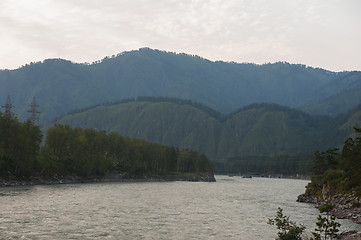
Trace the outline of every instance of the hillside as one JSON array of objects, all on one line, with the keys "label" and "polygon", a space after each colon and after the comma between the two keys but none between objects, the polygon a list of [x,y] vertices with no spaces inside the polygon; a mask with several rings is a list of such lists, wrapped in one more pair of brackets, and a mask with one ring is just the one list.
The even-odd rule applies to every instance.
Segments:
[{"label": "hillside", "polygon": [[348,132],[350,136],[355,136],[354,133],[353,128],[356,127],[361,127],[361,105],[358,106],[345,114],[343,114],[338,116],[336,119],[340,130],[343,130]]},{"label": "hillside", "polygon": [[[0,70],[0,104],[4,104],[9,94],[13,103],[16,107],[14,111],[22,121],[29,116],[27,112],[33,96],[36,96],[43,123],[77,109],[119,100],[141,96],[152,96],[175,97],[199,102],[216,110],[223,113],[229,113],[243,106],[257,102],[274,103],[291,107],[303,106],[307,105],[311,112],[322,112],[322,110],[312,110],[314,104],[318,105],[327,98],[342,94],[351,89],[345,86],[352,80],[359,84],[361,72],[353,72],[351,76],[348,72],[337,73],[315,68],[281,62],[265,65],[229,63],[217,61],[213,62],[197,56],[167,52],[145,48],[135,51],[125,52],[91,64],[77,64],[61,59],[49,59],[42,62],[30,64],[15,70]],[[360,103],[359,98],[354,95],[346,94],[344,99],[348,104],[334,111],[344,112]],[[326,113],[335,114],[332,106]],[[333,90],[327,91],[317,91],[325,88]],[[331,87],[336,83],[341,84],[336,87]]]},{"label": "hillside", "polygon": [[297,110],[273,104],[253,104],[245,107],[229,115],[218,114],[210,109],[199,104],[175,99],[152,98],[152,101],[147,101],[147,98],[142,98],[138,101],[127,102],[106,106],[99,106],[65,116],[58,121],[63,124],[68,124],[72,127],[93,128],[99,130],[114,131],[126,136],[145,139],[150,141],[193,150],[203,153],[213,159],[223,159],[233,157],[261,156],[296,155],[312,155],[317,149],[325,149],[342,144],[343,139],[353,130],[345,125],[360,124],[359,111],[354,110],[353,114],[349,113],[337,118],[313,116]]},{"label": "hillside", "polygon": [[311,114],[324,114],[334,116],[338,115],[345,112],[347,110],[355,108],[361,101],[361,75],[357,72],[350,72],[339,78],[333,81],[329,84],[316,91],[318,98],[314,100],[314,102],[306,104],[298,108],[307,112]]}]

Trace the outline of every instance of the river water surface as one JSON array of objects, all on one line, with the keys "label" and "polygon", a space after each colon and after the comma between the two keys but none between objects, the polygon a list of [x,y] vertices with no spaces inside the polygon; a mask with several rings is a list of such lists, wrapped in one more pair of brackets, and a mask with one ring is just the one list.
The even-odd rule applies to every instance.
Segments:
[{"label": "river water surface", "polygon": [[[304,192],[307,181],[301,180],[257,178],[246,178],[222,176],[216,176],[217,182],[213,183],[195,182],[164,182],[75,184],[61,185],[13,187],[0,188],[0,239],[243,239],[247,240],[272,239],[276,237],[277,229],[273,226],[267,225],[267,219],[275,216],[278,207],[284,208],[284,214],[289,216],[294,222],[306,224],[308,230],[313,231],[318,212],[312,205],[296,202],[297,196]],[[360,227],[348,220],[340,221],[343,229],[356,229]]]}]

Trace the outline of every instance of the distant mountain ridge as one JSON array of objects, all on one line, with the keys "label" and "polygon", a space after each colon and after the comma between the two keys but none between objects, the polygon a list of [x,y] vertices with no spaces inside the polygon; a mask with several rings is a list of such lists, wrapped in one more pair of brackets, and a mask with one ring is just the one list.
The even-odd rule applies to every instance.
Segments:
[{"label": "distant mountain ridge", "polygon": [[150,141],[198,151],[213,159],[222,159],[234,157],[260,156],[297,155],[311,155],[317,150],[331,148],[342,144],[344,138],[352,132],[352,126],[361,126],[361,105],[348,113],[335,118],[324,116],[313,116],[301,111],[274,104],[253,104],[242,108],[228,115],[221,114],[201,104],[179,99],[163,98],[148,98],[144,97],[134,101],[127,101],[113,105],[99,106],[65,116],[59,119],[59,123],[68,124],[72,127],[93,128],[98,130],[113,131],[134,138],[141,138]]},{"label": "distant mountain ridge", "polygon": [[[27,111],[33,96],[36,96],[42,121],[46,122],[74,110],[113,101],[141,96],[154,96],[173,97],[195,101],[201,103],[222,113],[230,113],[243,106],[253,103],[274,103],[294,108],[300,106],[303,110],[316,114],[326,114],[335,115],[356,107],[360,102],[360,97],[355,89],[361,89],[361,72],[341,72],[337,73],[315,68],[281,62],[264,65],[229,63],[219,61],[213,62],[197,56],[160,51],[147,48],[125,52],[92,64],[77,64],[61,59],[51,59],[45,60],[41,63],[34,63],[15,70],[0,70],[0,104],[4,104],[9,94],[13,103],[16,107],[14,110],[22,121],[28,117]],[[348,104],[334,106],[341,99]]]},{"label": "distant mountain ridge", "polygon": [[361,103],[361,78],[359,72],[349,72],[331,82],[331,83],[315,91],[315,93],[319,93],[319,97],[311,102],[299,107],[302,110],[308,112],[312,114],[320,114],[318,113],[334,116],[343,113],[347,110],[354,108],[356,103]]}]

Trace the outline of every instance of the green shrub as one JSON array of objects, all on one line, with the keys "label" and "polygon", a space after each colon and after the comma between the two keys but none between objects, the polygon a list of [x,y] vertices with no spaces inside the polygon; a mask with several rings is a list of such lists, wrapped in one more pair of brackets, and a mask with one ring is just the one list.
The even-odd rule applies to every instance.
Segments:
[{"label": "green shrub", "polygon": [[298,225],[295,223],[289,220],[289,217],[283,215],[283,209],[279,207],[275,218],[273,219],[268,219],[268,224],[272,225],[276,225],[278,230],[279,230],[278,234],[278,238],[275,239],[277,240],[302,240],[302,234],[306,227],[302,225]]}]

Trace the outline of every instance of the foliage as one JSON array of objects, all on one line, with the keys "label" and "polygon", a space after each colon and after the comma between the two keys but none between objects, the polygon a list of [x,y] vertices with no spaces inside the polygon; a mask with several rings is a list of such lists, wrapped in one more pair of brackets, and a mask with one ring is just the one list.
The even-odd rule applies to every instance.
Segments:
[{"label": "foliage", "polygon": [[[137,51],[125,52],[90,65],[74,63],[59,59],[52,59],[30,64],[15,70],[0,71],[0,96],[11,95],[18,115],[21,120],[25,119],[29,102],[23,100],[36,94],[42,113],[41,119],[45,122],[76,109],[90,110],[73,116],[83,115],[81,120],[65,118],[70,122],[61,122],[72,127],[93,128],[100,130],[114,131],[125,136],[144,139],[179,148],[185,148],[205,154],[210,159],[224,160],[225,168],[230,168],[234,162],[225,160],[231,158],[244,159],[250,156],[264,157],[265,161],[280,156],[306,156],[311,154],[318,148],[326,149],[341,144],[345,137],[350,131],[349,126],[354,126],[360,119],[356,114],[348,114],[340,118],[316,117],[285,107],[277,106],[280,104],[295,107],[307,102],[316,102],[327,97],[340,93],[348,93],[351,87],[357,90],[348,101],[340,101],[354,104],[361,96],[358,92],[361,72],[351,72],[335,73],[302,65],[296,65],[282,62],[262,65],[214,62],[195,56],[154,50],[146,48]],[[103,107],[103,103],[116,102],[123,99],[122,109],[112,106]],[[254,102],[259,103],[234,111]],[[87,115],[91,109],[95,115]],[[263,104],[259,102],[274,103],[278,104]],[[222,115],[233,111],[229,116]],[[260,164],[265,168],[268,163]],[[313,94],[316,89],[321,92]]]},{"label": "foliage", "polygon": [[311,182],[307,187],[307,192],[315,194],[320,193],[324,187],[327,187],[329,194],[335,194],[353,192],[357,195],[361,194],[361,128],[354,128],[356,136],[355,138],[348,138],[345,142],[341,154],[335,152],[335,148],[322,153],[316,152],[316,158],[314,170],[315,176],[313,176]]},{"label": "foliage", "polygon": [[315,159],[314,163],[313,172],[314,175],[321,175],[325,173],[327,169],[331,169],[335,170],[337,166],[337,160],[336,158],[338,154],[337,151],[339,150],[336,148],[332,149],[330,149],[325,152],[322,152],[316,151],[314,155],[315,155]]},{"label": "foliage", "polygon": [[14,116],[8,114],[2,115],[0,112],[0,175],[7,176],[11,175],[19,177],[26,177],[31,175],[35,167],[42,136],[41,132],[38,126],[36,126],[29,120],[24,123],[20,123]]},{"label": "foliage", "polygon": [[338,239],[339,237],[338,230],[339,232],[340,223],[339,223],[335,221],[336,217],[327,215],[326,217],[321,217],[323,216],[319,215],[316,223],[317,227],[314,232],[311,233],[315,236],[315,240],[319,240],[324,239],[322,240],[333,239]]},{"label": "foliage", "polygon": [[[59,121],[64,124],[68,124],[73,127],[94,128],[101,130],[116,132],[125,136],[136,138],[142,138],[152,142],[156,142],[180,148],[185,148],[202,153],[211,159],[217,160],[216,165],[222,167],[215,170],[222,172],[218,169],[230,169],[238,172],[251,171],[250,168],[261,166],[255,171],[270,172],[275,171],[281,173],[286,169],[287,173],[308,173],[311,167],[309,157],[319,147],[329,147],[337,145],[343,141],[345,134],[335,129],[330,129],[334,119],[327,117],[315,117],[296,110],[271,104],[256,104],[232,114],[224,116],[220,114],[212,113],[206,109],[185,100],[161,98],[140,98],[136,101],[130,101],[113,105],[101,106],[63,117]],[[252,165],[248,167],[247,159],[253,160]]]},{"label": "foliage", "polygon": [[279,207],[275,218],[271,219],[268,219],[268,224],[272,225],[276,225],[279,232],[277,233],[278,237],[277,240],[302,240],[302,234],[306,228],[306,227],[302,225],[298,225],[294,222],[289,220],[288,216],[283,215],[283,209]]},{"label": "foliage", "polygon": [[337,222],[335,216],[330,216],[329,213],[334,207],[331,204],[327,203],[326,204],[320,207],[319,210],[322,214],[322,212],[326,212],[327,214],[325,217],[318,215],[315,232],[312,232],[312,233],[316,240],[338,239],[339,238],[339,234],[338,234],[341,224]]},{"label": "foliage", "polygon": [[213,173],[213,167],[206,157],[193,151],[182,150],[156,143],[152,143],[139,139],[131,139],[115,133],[109,133],[92,129],[71,128],[67,125],[57,125],[47,130],[44,146],[40,147],[42,136],[39,127],[32,125],[31,120],[21,124],[16,118],[8,115],[3,116],[0,112],[0,176],[7,178],[12,176],[19,177],[43,176],[48,177],[55,175],[65,176],[74,175],[86,178],[94,176],[102,176],[109,171],[115,171],[134,176],[157,175],[163,175],[175,173]]},{"label": "foliage", "polygon": [[[113,133],[108,134],[104,131],[96,131],[93,129],[83,129],[77,128],[73,129],[68,126],[58,125],[48,130],[46,138],[45,145],[42,149],[43,156],[51,162],[46,163],[50,166],[55,166],[55,173],[59,171],[65,174],[73,173],[83,176],[101,175],[110,170],[118,170],[132,175],[143,176],[147,174],[152,175],[163,175],[172,172],[213,172],[212,167],[205,156],[186,150],[181,150],[155,143],[151,143],[140,139],[132,139]],[[54,172],[53,168],[43,170],[51,173]]]},{"label": "foliage", "polygon": [[[290,220],[288,216],[283,215],[283,209],[279,207],[275,218],[271,219],[268,219],[268,224],[277,226],[278,231],[276,240],[303,240],[302,235],[306,228],[303,224],[299,225],[294,222]],[[320,214],[318,216],[316,224],[315,232],[312,232],[313,236],[314,236],[313,240],[317,240],[338,239],[339,237],[338,230],[339,232],[340,223],[336,222],[334,216],[330,216],[328,213],[332,210],[333,206],[329,204],[325,204],[320,208],[320,212],[327,212],[327,216],[323,218]]]}]

